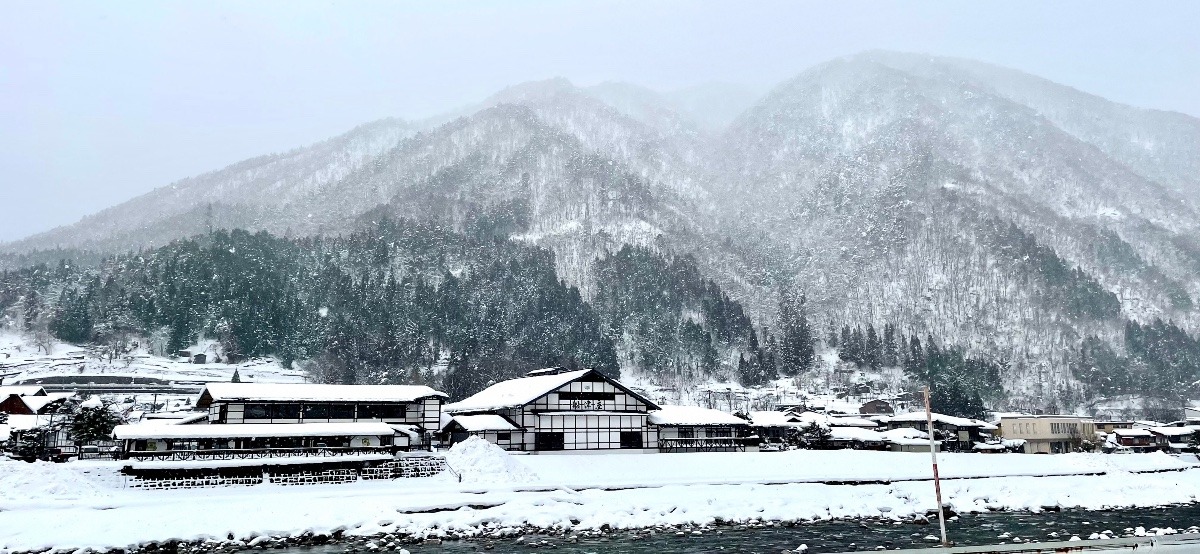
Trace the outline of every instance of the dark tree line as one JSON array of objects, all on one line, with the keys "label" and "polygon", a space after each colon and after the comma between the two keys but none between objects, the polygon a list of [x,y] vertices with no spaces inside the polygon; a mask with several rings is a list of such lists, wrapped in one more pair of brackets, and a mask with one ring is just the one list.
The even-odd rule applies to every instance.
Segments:
[{"label": "dark tree line", "polygon": [[857,326],[852,329],[847,325],[842,327],[840,333],[835,333],[831,330],[827,340],[831,344],[839,346],[839,359],[874,370],[884,367],[900,366],[903,338],[898,336],[893,325],[885,323],[882,334],[878,333],[872,324],[867,325],[865,332],[861,326]]},{"label": "dark tree line", "polygon": [[907,339],[907,348],[902,349],[901,360],[905,373],[912,381],[930,388],[930,407],[937,412],[960,417],[981,418],[986,415],[985,401],[998,399],[1003,393],[1001,374],[1007,370],[1007,363],[1002,360],[967,356],[962,348],[939,346],[933,337],[928,335],[924,343],[915,335]]},{"label": "dark tree line", "polygon": [[989,236],[998,255],[1014,261],[1028,278],[1040,285],[1038,289],[1042,302],[1060,308],[1069,316],[1076,319],[1104,320],[1119,317],[1121,312],[1120,302],[1114,294],[1104,289],[1094,278],[1077,266],[1072,268],[1049,247],[1038,243],[1034,236],[1021,230],[1015,223],[993,219],[988,222],[990,226]]},{"label": "dark tree line", "polygon": [[225,358],[273,355],[288,363],[309,359],[321,380],[349,383],[396,383],[433,381],[458,398],[494,382],[549,365],[592,367],[614,376],[620,371],[612,339],[603,333],[598,315],[577,290],[558,280],[552,254],[543,249],[491,237],[466,236],[423,222],[382,220],[368,229],[347,236],[285,240],[262,232],[224,231],[105,261],[99,268],[82,269],[63,263],[0,273],[0,309],[21,311],[30,330],[48,317],[47,329],[65,341],[103,343],[130,336],[149,337],[166,354],[194,343],[200,335],[219,340]]},{"label": "dark tree line", "polygon": [[628,346],[633,364],[643,370],[693,376],[705,376],[713,373],[720,364],[718,357],[729,350],[747,348],[747,337],[753,335],[753,325],[740,303],[731,299],[711,280],[705,279],[692,256],[668,256],[645,248],[626,245],[616,252],[597,260],[594,269],[596,292],[592,302],[609,337]]},{"label": "dark tree line", "polygon": [[1090,392],[1103,395],[1128,394],[1140,394],[1181,403],[1195,392],[1200,378],[1200,339],[1193,337],[1173,323],[1156,319],[1146,325],[1127,320],[1124,330],[1124,352],[1117,352],[1106,342],[1094,336],[1085,337],[1070,362],[1073,374]]}]

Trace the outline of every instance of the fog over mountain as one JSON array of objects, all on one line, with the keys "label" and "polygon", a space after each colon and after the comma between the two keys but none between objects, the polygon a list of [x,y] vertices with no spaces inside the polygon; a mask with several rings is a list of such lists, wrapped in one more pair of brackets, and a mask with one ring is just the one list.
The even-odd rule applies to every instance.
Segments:
[{"label": "fog over mountain", "polygon": [[[665,310],[675,326],[691,321],[711,335],[715,357],[696,378],[738,379],[737,364],[754,353],[739,315],[717,324],[707,298],[729,297],[760,329],[781,330],[781,297],[806,297],[806,315],[821,343],[831,346],[843,327],[894,328],[905,337],[929,338],[1001,364],[1005,395],[990,400],[998,406],[1075,408],[1102,394],[1144,393],[1139,384],[1174,371],[1170,387],[1186,388],[1200,377],[1195,345],[1180,347],[1179,359],[1158,367],[1136,334],[1195,337],[1200,323],[1200,120],[1182,114],[1129,107],[1022,72],[969,60],[887,52],[868,52],[813,66],[759,96],[735,86],[715,84],[667,93],[619,81],[581,88],[562,78],[514,85],[455,115],[423,121],[380,120],[311,146],[252,159],[173,183],[53,230],[0,246],[10,270],[54,249],[112,254],[156,248],[215,229],[246,229],[290,238],[348,236],[388,221],[411,219],[477,240],[499,240],[553,251],[555,274],[596,308],[624,368],[637,368],[654,336],[641,316],[623,312],[622,301],[644,305],[648,300],[611,291],[614,275],[649,266],[690,283]],[[463,259],[426,266],[427,278],[483,262]]]}]

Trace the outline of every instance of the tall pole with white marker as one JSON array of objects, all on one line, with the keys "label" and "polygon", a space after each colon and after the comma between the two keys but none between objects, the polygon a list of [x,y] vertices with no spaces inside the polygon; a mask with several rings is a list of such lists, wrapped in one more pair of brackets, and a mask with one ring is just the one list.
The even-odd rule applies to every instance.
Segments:
[{"label": "tall pole with white marker", "polygon": [[937,448],[930,404],[930,392],[928,386],[923,389],[924,395],[925,408],[927,419],[927,429],[929,440],[933,475],[937,505],[937,512],[940,526],[941,536],[941,544],[944,548],[949,546],[947,537],[946,524],[945,520],[936,452]]}]

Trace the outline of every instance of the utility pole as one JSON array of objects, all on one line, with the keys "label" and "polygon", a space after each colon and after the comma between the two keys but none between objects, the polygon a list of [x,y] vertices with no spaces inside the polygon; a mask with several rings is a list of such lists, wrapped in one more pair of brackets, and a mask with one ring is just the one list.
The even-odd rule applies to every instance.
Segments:
[{"label": "utility pole", "polygon": [[941,534],[941,544],[944,549],[950,546],[947,537],[946,525],[941,491],[936,452],[937,451],[932,414],[930,406],[930,395],[929,386],[923,388],[924,396],[924,400],[927,419],[927,430],[929,439],[933,476],[937,505],[937,511]]}]

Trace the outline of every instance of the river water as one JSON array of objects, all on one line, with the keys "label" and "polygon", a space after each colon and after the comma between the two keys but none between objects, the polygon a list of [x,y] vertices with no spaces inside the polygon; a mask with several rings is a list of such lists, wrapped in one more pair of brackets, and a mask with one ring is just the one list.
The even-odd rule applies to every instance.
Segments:
[{"label": "river water", "polygon": [[[928,525],[877,520],[830,521],[755,528],[731,526],[705,528],[697,534],[672,530],[656,532],[652,535],[623,531],[614,532],[603,537],[580,537],[574,542],[563,536],[526,535],[517,539],[447,541],[441,545],[424,544],[403,546],[413,553],[526,552],[552,547],[556,552],[579,554],[653,554],[738,552],[743,553],[778,553],[806,545],[808,554],[937,546],[939,533],[936,518]],[[1168,527],[1181,531],[1200,524],[1200,503],[1175,507],[1094,511],[1068,510],[1042,513],[1002,512],[960,515],[948,524],[950,541],[961,546],[1039,541],[1044,542],[1069,540],[1074,534],[1085,540],[1094,533],[1109,531],[1115,539],[1141,526],[1148,530]],[[333,545],[319,547],[286,549],[278,551],[293,554],[326,554],[370,551],[354,545]]]}]

